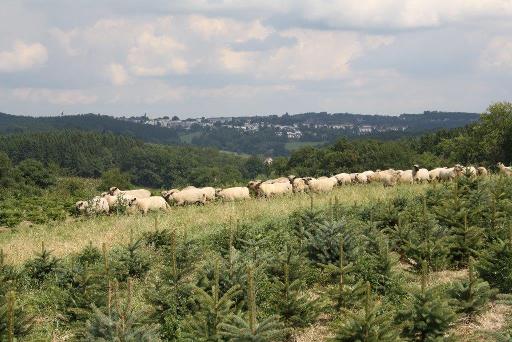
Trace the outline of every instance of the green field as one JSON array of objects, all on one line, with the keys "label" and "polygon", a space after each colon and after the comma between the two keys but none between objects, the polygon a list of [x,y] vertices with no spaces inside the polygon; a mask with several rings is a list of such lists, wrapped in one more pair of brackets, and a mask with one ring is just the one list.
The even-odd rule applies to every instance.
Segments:
[{"label": "green field", "polygon": [[[329,193],[313,195],[297,194],[269,199],[256,198],[234,203],[211,203],[204,206],[172,207],[168,213],[161,213],[72,218],[63,221],[1,231],[0,239],[4,257],[0,267],[0,294],[15,290],[17,307],[24,309],[14,313],[15,333],[19,341],[183,341],[202,341],[208,337],[218,341],[325,341],[334,336],[343,341],[352,341],[365,335],[366,325],[372,341],[404,341],[431,340],[478,341],[510,338],[512,278],[512,228],[507,218],[511,211],[512,178],[471,179],[463,177],[455,183],[403,185],[387,188],[374,184],[339,187]],[[24,332],[19,328],[30,320],[35,324]],[[263,322],[267,325],[259,330],[254,328]],[[4,339],[5,333],[0,324],[0,337]]]}]

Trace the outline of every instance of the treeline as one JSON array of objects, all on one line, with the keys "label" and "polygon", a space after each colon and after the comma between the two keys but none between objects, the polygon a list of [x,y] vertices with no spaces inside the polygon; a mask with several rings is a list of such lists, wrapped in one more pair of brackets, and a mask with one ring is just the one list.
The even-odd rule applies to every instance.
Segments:
[{"label": "treeline", "polygon": [[415,163],[427,168],[450,165],[460,163],[465,165],[472,164],[494,167],[499,160],[509,165],[512,161],[512,104],[504,102],[491,105],[478,122],[464,127],[451,130],[444,130],[419,136],[395,141],[363,140],[354,140],[340,139],[335,143],[326,147],[305,147],[293,152],[289,158],[276,158],[273,167],[276,173],[283,174],[293,173],[300,175],[309,175],[314,176],[339,173],[391,168],[400,169],[408,169]]},{"label": "treeline", "polygon": [[132,137],[117,135],[111,133],[105,134],[68,130],[56,132],[32,133],[0,136],[0,150],[11,163],[16,165],[26,160],[37,160],[60,175],[98,178],[107,171],[117,169],[129,176],[130,182],[137,185],[158,188],[191,185],[199,186],[208,184],[214,186],[233,184],[253,177],[263,171],[263,166],[259,159],[242,157],[213,149],[183,146],[168,146],[145,143]]},{"label": "treeline", "polygon": [[179,144],[180,142],[178,131],[177,129],[146,125],[117,119],[111,116],[95,114],[68,115],[56,117],[39,117],[17,116],[0,113],[0,133],[9,134],[33,132],[47,132],[57,130],[74,130],[91,131],[101,133],[112,133],[129,136],[149,142],[164,144]]}]

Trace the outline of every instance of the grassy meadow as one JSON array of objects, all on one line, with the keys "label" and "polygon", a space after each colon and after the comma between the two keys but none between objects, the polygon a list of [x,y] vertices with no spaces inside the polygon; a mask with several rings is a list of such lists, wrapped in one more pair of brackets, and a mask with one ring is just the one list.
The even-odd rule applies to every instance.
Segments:
[{"label": "grassy meadow", "polygon": [[[216,202],[201,206],[172,207],[169,213],[151,213],[146,216],[140,214],[74,218],[71,217],[64,221],[47,224],[21,227],[6,230],[0,234],[0,244],[6,255],[6,261],[15,264],[19,264],[30,258],[39,251],[42,242],[57,256],[61,257],[81,249],[92,241],[93,246],[101,247],[103,243],[110,245],[128,242],[131,230],[136,235],[155,229],[155,220],[159,228],[176,229],[179,234],[187,233],[190,237],[209,234],[216,229],[237,221],[241,223],[268,222],[285,217],[294,211],[302,208],[307,209],[312,204],[309,194],[293,194],[295,195],[266,199],[254,198],[239,202]],[[337,197],[341,204],[364,204],[376,201],[383,201],[401,195],[407,196],[421,193],[429,185],[401,185],[391,188],[384,188],[379,184],[338,187],[332,192],[324,194],[314,194],[313,205],[317,208],[325,207]]]}]

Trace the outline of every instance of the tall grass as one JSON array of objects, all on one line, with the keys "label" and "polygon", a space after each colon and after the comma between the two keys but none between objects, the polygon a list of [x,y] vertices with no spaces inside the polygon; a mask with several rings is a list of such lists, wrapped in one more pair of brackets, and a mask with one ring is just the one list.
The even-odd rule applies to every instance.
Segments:
[{"label": "tall grass", "polygon": [[[19,264],[32,257],[35,252],[39,250],[42,240],[55,256],[63,256],[81,249],[90,241],[100,249],[103,243],[108,246],[129,241],[130,230],[137,234],[155,229],[155,216],[158,216],[158,224],[160,229],[165,228],[176,229],[179,235],[185,233],[190,237],[196,237],[213,232],[235,222],[262,222],[284,217],[296,210],[310,208],[310,196],[306,194],[294,194],[294,195],[265,199],[255,198],[241,202],[229,203],[217,202],[202,206],[173,207],[169,213],[155,213],[145,216],[139,215],[105,216],[101,217],[76,219],[70,218],[63,222],[58,222],[30,227],[14,229],[8,232],[0,233],[0,245],[7,255],[7,262]],[[392,198],[398,195],[409,196],[423,192],[429,185],[401,185],[391,188],[384,188],[378,184],[369,185],[355,185],[337,188],[329,193],[314,195],[314,205],[319,208],[326,206],[337,197],[340,203],[350,204],[384,200]]]}]

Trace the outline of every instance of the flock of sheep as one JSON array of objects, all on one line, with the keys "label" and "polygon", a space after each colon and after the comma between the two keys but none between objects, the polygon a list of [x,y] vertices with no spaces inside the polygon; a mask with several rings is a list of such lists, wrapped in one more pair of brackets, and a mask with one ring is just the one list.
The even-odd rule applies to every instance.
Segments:
[{"label": "flock of sheep", "polygon": [[[178,205],[203,204],[219,199],[225,201],[236,201],[250,198],[251,194],[260,197],[268,198],[279,195],[308,192],[319,193],[331,191],[334,187],[352,184],[363,184],[379,182],[386,186],[393,186],[399,183],[410,184],[428,182],[443,182],[450,181],[463,174],[470,176],[485,176],[489,174],[485,167],[463,166],[458,164],[450,168],[445,167],[428,170],[415,165],[409,170],[396,170],[392,169],[372,171],[366,171],[359,173],[342,173],[329,177],[321,177],[317,178],[288,176],[266,181],[252,181],[245,187],[233,187],[222,189],[216,189],[212,187],[197,188],[193,186],[189,186],[181,190],[175,189],[162,191],[161,196],[152,196],[150,191],[143,189],[122,191],[116,187],[111,187],[108,191],[88,201],[80,201],[76,203],[76,208],[79,213],[96,214],[103,213],[107,214],[122,206],[129,212],[141,212],[145,214],[149,211],[162,210],[166,211],[170,209],[170,204]],[[498,162],[498,171],[507,176],[512,176],[512,169]]]}]

